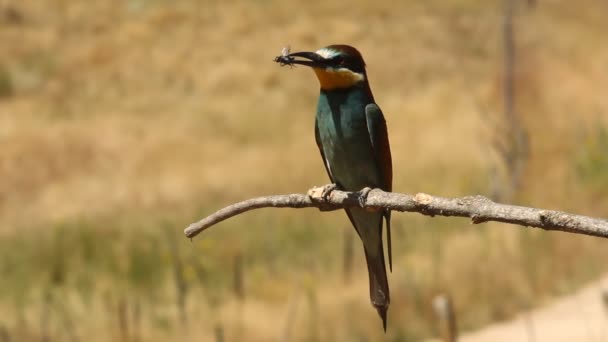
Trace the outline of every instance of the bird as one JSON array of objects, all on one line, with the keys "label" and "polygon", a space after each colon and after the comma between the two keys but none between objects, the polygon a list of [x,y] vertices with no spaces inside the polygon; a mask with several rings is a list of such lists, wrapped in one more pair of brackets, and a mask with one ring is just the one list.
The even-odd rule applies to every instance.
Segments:
[{"label": "bird", "polygon": [[[392,189],[392,162],[386,121],[380,107],[376,104],[368,80],[365,61],[357,49],[349,45],[338,44],[327,46],[313,52],[298,52],[290,53],[288,48],[284,48],[281,55],[274,60],[282,65],[300,65],[312,68],[318,79],[320,87],[320,92],[315,120],[315,139],[328,175],[332,183],[324,192],[336,189],[348,191],[359,191],[363,189],[367,192],[372,188],[379,188],[390,193]],[[346,213],[362,242],[368,268],[370,297],[371,303],[376,309],[382,321],[383,329],[386,333],[387,321],[387,313],[390,302],[389,286],[387,276],[382,236],[383,222],[386,221],[389,267],[392,272],[392,251],[390,233],[391,212],[387,209],[374,209],[354,207],[345,209]]]}]

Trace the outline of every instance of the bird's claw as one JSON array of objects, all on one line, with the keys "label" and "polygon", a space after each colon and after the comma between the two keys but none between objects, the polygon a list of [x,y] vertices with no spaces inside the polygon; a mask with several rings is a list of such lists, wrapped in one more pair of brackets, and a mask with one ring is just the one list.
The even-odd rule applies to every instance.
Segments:
[{"label": "bird's claw", "polygon": [[324,186],[323,187],[322,196],[325,201],[328,201],[331,192],[337,189],[337,185],[335,183],[331,183]]},{"label": "bird's claw", "polygon": [[371,187],[364,187],[360,192],[360,194],[358,198],[359,206],[363,208],[366,205],[367,197],[369,193],[372,189]]},{"label": "bird's claw", "polygon": [[336,189],[337,189],[337,185],[334,183],[330,184],[328,184],[323,186],[317,187],[316,186],[308,190],[307,194],[311,199],[316,200],[322,200],[323,202],[327,202],[329,201],[329,197],[332,191]]}]

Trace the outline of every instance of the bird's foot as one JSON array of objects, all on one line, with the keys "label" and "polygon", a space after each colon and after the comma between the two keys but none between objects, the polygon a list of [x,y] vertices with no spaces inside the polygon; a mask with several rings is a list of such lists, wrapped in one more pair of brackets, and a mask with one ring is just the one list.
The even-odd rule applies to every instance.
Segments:
[{"label": "bird's foot", "polygon": [[330,195],[333,190],[337,189],[337,185],[335,183],[331,183],[323,186],[317,187],[316,186],[308,190],[307,194],[311,199],[319,201],[320,200],[324,202],[328,202],[329,198]]},{"label": "bird's foot", "polygon": [[366,205],[367,197],[369,193],[372,189],[371,187],[364,187],[360,192],[360,194],[358,198],[359,206],[363,208]]}]

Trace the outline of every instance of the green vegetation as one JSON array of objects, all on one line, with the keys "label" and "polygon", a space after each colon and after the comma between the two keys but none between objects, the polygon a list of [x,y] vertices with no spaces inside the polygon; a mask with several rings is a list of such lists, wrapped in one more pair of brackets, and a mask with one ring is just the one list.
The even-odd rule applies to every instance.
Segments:
[{"label": "green vegetation", "polygon": [[599,120],[593,127],[584,139],[582,145],[578,162],[578,172],[583,181],[590,185],[590,190],[600,195],[608,192],[608,166],[608,127]]},{"label": "green vegetation", "polygon": [[[353,330],[350,323],[341,318],[341,312],[348,312],[350,317],[368,317],[369,308],[361,293],[365,293],[364,268],[359,249],[355,254],[355,284],[343,283],[340,263],[341,229],[316,228],[307,221],[299,228],[287,218],[254,217],[247,218],[248,228],[229,223],[192,242],[185,239],[174,240],[183,225],[163,219],[153,220],[144,228],[133,222],[81,220],[48,228],[32,236],[16,235],[0,240],[0,276],[6,280],[0,283],[0,307],[16,315],[3,319],[14,337],[22,338],[43,333],[39,329],[44,311],[48,309],[48,323],[55,338],[78,338],[103,328],[101,339],[125,334],[149,339],[161,336],[181,336],[185,327],[211,331],[220,323],[231,335],[236,332],[259,314],[282,316],[281,311],[269,310],[275,306],[287,309],[287,302],[299,297],[293,334],[323,342],[333,336],[369,336],[374,327],[373,320]],[[512,250],[507,246],[494,250],[487,245],[500,247],[500,241],[513,235],[508,231],[487,232],[488,228],[443,227],[416,219],[398,221],[412,228],[413,234],[400,232],[395,237],[397,267],[392,276],[393,296],[390,338],[396,341],[416,340],[436,332],[430,302],[435,294],[448,290],[456,299],[461,329],[467,330],[491,321],[505,319],[522,310],[556,295],[567,293],[596,275],[606,254],[595,239],[576,237],[565,240],[537,231],[521,231],[520,248]],[[244,299],[239,299],[234,291],[235,257],[243,256]],[[175,275],[176,267],[183,268],[184,289],[179,290]],[[577,251],[575,256],[555,262],[554,255],[565,255],[566,250]],[[184,295],[186,322],[180,315],[179,295]],[[202,323],[198,321],[197,315],[211,315],[215,318]],[[472,246],[486,246],[471,252]],[[443,236],[437,241],[436,229]],[[264,308],[252,309],[265,302]],[[328,321],[335,321],[331,326],[324,325]],[[302,241],[304,231],[308,241]]]}]

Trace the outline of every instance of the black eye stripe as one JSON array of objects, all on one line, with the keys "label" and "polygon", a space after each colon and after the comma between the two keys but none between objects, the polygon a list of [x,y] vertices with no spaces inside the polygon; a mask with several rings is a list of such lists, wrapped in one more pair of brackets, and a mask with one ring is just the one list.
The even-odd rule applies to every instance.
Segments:
[{"label": "black eye stripe", "polygon": [[360,72],[363,71],[363,65],[353,58],[351,58],[348,56],[339,55],[332,58],[332,64],[337,65],[335,66],[345,67],[351,70],[356,72]]},{"label": "black eye stripe", "polygon": [[364,72],[364,65],[356,58],[352,56],[348,55],[339,54],[333,56],[327,60],[327,65],[330,66],[344,68],[348,69],[354,72]]}]

